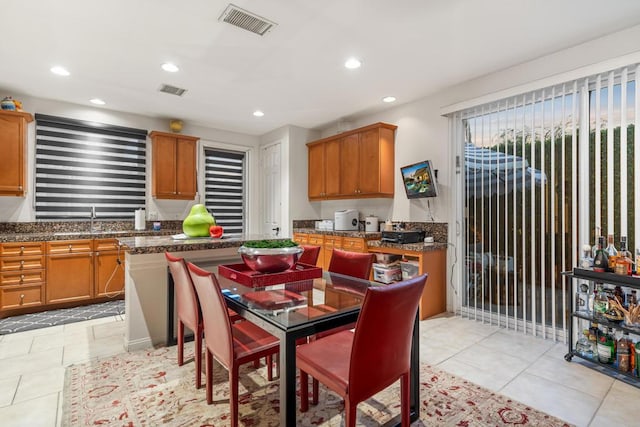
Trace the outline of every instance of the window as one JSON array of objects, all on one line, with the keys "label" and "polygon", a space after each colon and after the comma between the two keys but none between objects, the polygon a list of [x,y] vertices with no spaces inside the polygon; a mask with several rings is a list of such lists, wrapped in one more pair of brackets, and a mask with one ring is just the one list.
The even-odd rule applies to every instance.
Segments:
[{"label": "window", "polygon": [[89,219],[94,208],[97,218],[114,220],[133,219],[135,209],[145,208],[145,158],[146,130],[135,129],[36,114],[36,153],[35,200],[36,220],[74,219]]},{"label": "window", "polygon": [[225,236],[242,235],[245,230],[245,202],[244,198],[245,186],[245,153],[241,152],[217,149],[205,147],[204,151],[205,159],[205,205],[215,218],[217,224],[223,226]]},{"label": "window", "polygon": [[628,237],[630,251],[640,246],[640,180],[634,166],[640,164],[639,137],[633,130],[638,118],[638,88],[634,79],[640,68],[635,65],[454,113],[452,135],[464,146],[464,167],[465,281],[458,298],[462,313],[501,326],[556,339],[563,337],[569,320],[566,308],[571,294],[566,280],[561,273],[577,266],[581,246],[595,243],[596,234],[613,234],[618,247],[620,235]]}]

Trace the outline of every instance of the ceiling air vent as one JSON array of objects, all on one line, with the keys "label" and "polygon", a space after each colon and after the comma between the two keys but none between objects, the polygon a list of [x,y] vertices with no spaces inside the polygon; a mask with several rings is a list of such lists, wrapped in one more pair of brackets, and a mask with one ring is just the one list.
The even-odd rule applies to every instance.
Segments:
[{"label": "ceiling air vent", "polygon": [[277,24],[232,4],[229,4],[218,20],[235,26],[262,36],[276,26]]},{"label": "ceiling air vent", "polygon": [[162,92],[178,96],[182,96],[187,90],[166,84],[162,84],[160,88],[159,89],[160,92]]}]

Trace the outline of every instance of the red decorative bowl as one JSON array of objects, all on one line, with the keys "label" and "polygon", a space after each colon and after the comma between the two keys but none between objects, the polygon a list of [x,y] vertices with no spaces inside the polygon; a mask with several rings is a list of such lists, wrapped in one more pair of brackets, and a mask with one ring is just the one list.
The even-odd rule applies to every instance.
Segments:
[{"label": "red decorative bowl", "polygon": [[278,273],[292,268],[297,262],[300,255],[304,250],[300,246],[280,248],[250,248],[242,246],[237,250],[241,255],[242,259],[246,266],[252,270],[264,273]]}]

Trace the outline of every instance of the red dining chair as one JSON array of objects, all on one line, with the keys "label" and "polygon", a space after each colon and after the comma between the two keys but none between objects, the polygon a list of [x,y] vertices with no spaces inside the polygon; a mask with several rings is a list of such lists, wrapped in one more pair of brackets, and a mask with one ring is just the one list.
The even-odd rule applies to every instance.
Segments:
[{"label": "red dining chair", "polygon": [[238,423],[238,395],[239,369],[240,365],[257,360],[268,355],[272,356],[278,352],[279,346],[278,339],[249,321],[244,321],[232,324],[227,313],[227,307],[217,279],[209,272],[198,267],[192,263],[188,263],[188,268],[201,304],[205,336],[205,347],[206,397],[208,405],[213,403],[212,395],[213,371],[213,357],[228,370],[229,374],[231,421],[231,426],[236,427]]},{"label": "red dining chair", "polygon": [[[321,338],[298,347],[296,351],[296,363],[300,370],[301,396],[301,412],[308,411],[308,375],[312,375],[345,400],[346,427],[354,427],[356,422],[356,409],[358,404],[391,385],[400,379],[400,390],[402,426],[409,426],[411,348],[414,324],[420,298],[428,276],[424,275],[386,286],[375,287],[367,289],[354,332],[344,331]],[[318,397],[315,393],[312,403],[317,404]]]},{"label": "red dining chair", "polygon": [[[174,283],[177,311],[177,319],[178,323],[177,334],[178,358],[178,366],[184,365],[184,331],[185,325],[194,332],[195,352],[194,356],[196,367],[195,371],[196,379],[196,389],[202,386],[201,380],[202,362],[202,342],[203,328],[201,311],[197,295],[183,258],[176,257],[165,251],[165,256],[167,260]],[[234,310],[228,310],[228,314],[232,322],[233,321],[243,320]]]},{"label": "red dining chair", "polygon": [[305,251],[299,256],[298,262],[303,263],[309,265],[316,265],[317,261],[321,248],[320,246],[306,245],[300,245]]},{"label": "red dining chair", "polygon": [[363,253],[347,251],[338,249],[333,249],[331,259],[327,271],[363,279],[369,279],[374,257],[374,254],[368,253]]}]

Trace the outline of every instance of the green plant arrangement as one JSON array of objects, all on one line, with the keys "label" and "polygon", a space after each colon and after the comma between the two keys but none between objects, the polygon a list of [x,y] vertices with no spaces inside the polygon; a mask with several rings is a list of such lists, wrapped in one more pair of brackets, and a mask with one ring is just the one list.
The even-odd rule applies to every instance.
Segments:
[{"label": "green plant arrangement", "polygon": [[262,249],[296,247],[298,246],[298,244],[289,239],[284,240],[260,240],[248,241],[244,242],[243,246],[249,248],[253,248]]}]

